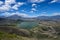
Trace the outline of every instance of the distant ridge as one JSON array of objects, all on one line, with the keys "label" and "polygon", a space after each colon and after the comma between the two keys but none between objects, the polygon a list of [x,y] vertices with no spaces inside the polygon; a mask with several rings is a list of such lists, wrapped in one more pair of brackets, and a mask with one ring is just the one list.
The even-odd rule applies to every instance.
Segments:
[{"label": "distant ridge", "polygon": [[6,17],[9,19],[16,19],[14,20],[19,19],[23,17],[17,15],[14,15]]},{"label": "distant ridge", "polygon": [[57,16],[39,16],[35,19],[42,20],[60,20],[60,15],[55,15]]},{"label": "distant ridge", "polygon": [[16,19],[23,20],[29,21],[32,20],[55,20],[53,21],[57,20],[60,21],[60,15],[50,16],[41,16],[33,17],[29,18],[31,17],[26,17],[20,16],[15,14],[15,15],[10,16],[6,17],[0,17],[1,18],[11,19],[18,20]]}]

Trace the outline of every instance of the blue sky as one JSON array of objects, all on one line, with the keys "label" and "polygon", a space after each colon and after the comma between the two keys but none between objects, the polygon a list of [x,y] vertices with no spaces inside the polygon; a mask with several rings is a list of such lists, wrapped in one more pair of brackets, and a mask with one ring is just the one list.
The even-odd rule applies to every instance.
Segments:
[{"label": "blue sky", "polygon": [[0,0],[0,16],[7,16],[16,15],[14,14],[25,17],[30,17],[43,16],[49,16],[60,15],[60,0]]}]

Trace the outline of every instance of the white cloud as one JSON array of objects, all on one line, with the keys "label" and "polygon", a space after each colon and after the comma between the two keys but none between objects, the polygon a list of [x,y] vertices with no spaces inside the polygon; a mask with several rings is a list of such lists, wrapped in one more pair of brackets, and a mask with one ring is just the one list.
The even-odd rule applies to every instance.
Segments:
[{"label": "white cloud", "polygon": [[46,14],[40,14],[40,16],[49,16]]},{"label": "white cloud", "polygon": [[12,13],[6,12],[2,14],[5,14],[3,16],[7,17],[10,16],[17,15],[23,17],[31,17],[29,18],[33,17],[36,17],[40,15],[33,15],[31,16],[25,13],[15,12]]},{"label": "white cloud", "polygon": [[7,5],[16,3],[15,0],[5,0],[5,4],[7,4]]},{"label": "white cloud", "polygon": [[34,8],[30,9],[33,11],[36,11],[36,9]]},{"label": "white cloud", "polygon": [[22,16],[23,17],[27,17],[28,15],[24,13],[17,12],[13,13],[5,12],[4,15],[6,17],[14,15]]},{"label": "white cloud", "polygon": [[56,3],[54,2],[60,3],[60,0],[53,0],[49,3]]},{"label": "white cloud", "polygon": [[[24,3],[20,2],[16,2],[15,0],[5,0],[5,2],[4,3],[0,1],[1,3],[0,4],[4,4],[5,5],[1,5],[0,8],[0,12],[10,11],[14,9],[14,10],[18,10],[18,7],[22,6]],[[11,4],[16,4],[12,6],[11,5]]]},{"label": "white cloud", "polygon": [[4,2],[0,1],[0,5],[4,4],[2,3]]},{"label": "white cloud", "polygon": [[19,16],[25,17],[29,16],[27,14],[23,13],[16,12],[15,14]]},{"label": "white cloud", "polygon": [[57,2],[57,0],[53,0],[49,3],[53,3]]},{"label": "white cloud", "polygon": [[60,15],[60,13],[53,13],[49,15],[50,14],[43,13],[39,15],[42,16],[53,16]]},{"label": "white cloud", "polygon": [[40,13],[40,16],[50,16],[46,13],[48,12],[43,11],[45,12]]},{"label": "white cloud", "polygon": [[30,13],[33,13],[35,11],[30,11]]},{"label": "white cloud", "polygon": [[60,15],[60,13],[53,13],[52,16],[59,15]]},{"label": "white cloud", "polygon": [[34,3],[38,3],[46,1],[44,0],[28,0],[28,2]]},{"label": "white cloud", "polygon": [[31,13],[35,13],[33,12],[38,11],[34,8],[32,8],[30,12]]},{"label": "white cloud", "polygon": [[11,15],[10,13],[6,12],[1,14],[3,14],[3,16],[7,17]]},{"label": "white cloud", "polygon": [[23,12],[25,12],[25,10],[20,10]]},{"label": "white cloud", "polygon": [[0,8],[0,12],[7,11],[9,11],[11,7],[8,5],[2,5]]},{"label": "white cloud", "polygon": [[34,7],[38,4],[32,4],[32,7]]},{"label": "white cloud", "polygon": [[19,7],[25,3],[18,2],[18,3],[13,6],[12,8],[16,10],[18,10],[18,6]]}]

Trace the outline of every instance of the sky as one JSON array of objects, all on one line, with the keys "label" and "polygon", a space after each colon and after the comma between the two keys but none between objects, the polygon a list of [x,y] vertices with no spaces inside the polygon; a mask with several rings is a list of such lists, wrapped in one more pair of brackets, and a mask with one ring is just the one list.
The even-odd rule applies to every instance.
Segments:
[{"label": "sky", "polygon": [[17,15],[25,17],[31,17],[44,16],[49,16],[60,15],[60,0],[0,0],[0,16],[7,16],[5,17],[11,16],[16,14]]}]

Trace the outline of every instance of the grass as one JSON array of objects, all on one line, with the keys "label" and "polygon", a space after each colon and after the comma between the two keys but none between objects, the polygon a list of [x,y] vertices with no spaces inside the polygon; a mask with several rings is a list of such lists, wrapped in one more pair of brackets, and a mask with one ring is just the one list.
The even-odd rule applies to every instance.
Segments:
[{"label": "grass", "polygon": [[11,34],[3,32],[0,31],[0,40],[23,40],[22,37],[15,34]]}]

